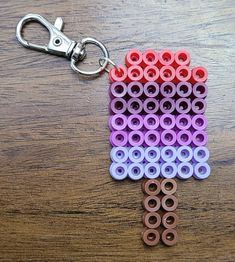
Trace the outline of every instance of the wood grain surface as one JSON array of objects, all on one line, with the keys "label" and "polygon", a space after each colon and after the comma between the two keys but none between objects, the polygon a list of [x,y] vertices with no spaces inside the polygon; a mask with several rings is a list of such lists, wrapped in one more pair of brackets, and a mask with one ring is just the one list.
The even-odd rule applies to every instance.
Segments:
[{"label": "wood grain surface", "polygon": [[[0,58],[1,64],[0,79],[0,261],[103,261],[235,261],[234,207],[235,143],[235,87],[234,80],[235,46],[235,0],[192,0],[172,1],[141,0],[123,1],[118,0],[42,1],[1,1],[0,16]],[[169,248],[162,245],[152,248],[145,247],[140,238],[142,227],[141,218],[142,212],[140,182],[125,181],[120,183],[114,181],[110,178],[108,170],[110,162],[109,157],[110,146],[108,141],[109,131],[107,127],[108,111],[108,84],[107,75],[91,80],[83,79],[71,70],[66,59],[25,49],[15,39],[15,27],[19,19],[27,13],[39,13],[53,23],[57,16],[62,16],[65,22],[64,33],[72,39],[78,40],[86,36],[92,36],[104,42],[109,49],[113,60],[123,64],[125,53],[132,48],[138,48],[142,50],[149,48],[161,49],[168,48],[174,51],[184,48],[191,52],[192,66],[204,65],[209,71],[209,90],[207,116],[209,120],[209,148],[211,153],[210,164],[212,168],[211,178],[201,182],[193,180],[179,183],[178,195],[180,200],[178,211],[180,222],[178,229],[180,240],[176,247]],[[27,27],[26,35],[36,43],[47,42],[47,33],[39,26],[34,24]],[[92,49],[91,61],[84,65],[94,68],[99,54]]]}]

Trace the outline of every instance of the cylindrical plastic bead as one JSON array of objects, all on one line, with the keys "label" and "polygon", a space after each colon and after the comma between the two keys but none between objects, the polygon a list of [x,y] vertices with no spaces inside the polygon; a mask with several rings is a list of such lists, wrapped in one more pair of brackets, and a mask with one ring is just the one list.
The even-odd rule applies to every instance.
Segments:
[{"label": "cylindrical plastic bead", "polygon": [[156,66],[152,65],[150,65],[144,68],[144,81],[147,82],[154,82],[158,80],[159,76],[159,70]]},{"label": "cylindrical plastic bead", "polygon": [[130,179],[135,180],[141,180],[139,179],[143,178],[144,174],[144,168],[142,164],[138,163],[133,163],[128,166],[128,175]]},{"label": "cylindrical plastic bead", "polygon": [[184,146],[190,145],[192,141],[192,135],[190,131],[186,130],[181,130],[177,135],[177,141],[179,145]]},{"label": "cylindrical plastic bead", "polygon": [[193,156],[193,149],[191,147],[187,146],[180,146],[177,150],[177,157],[180,162],[188,162],[192,160]]},{"label": "cylindrical plastic bead", "polygon": [[128,139],[127,132],[123,131],[113,131],[110,135],[110,143],[114,146],[125,146],[127,143]]},{"label": "cylindrical plastic bead", "polygon": [[145,159],[149,162],[157,162],[160,158],[160,151],[158,147],[147,147],[145,150]]},{"label": "cylindrical plastic bead", "polygon": [[167,246],[174,246],[178,241],[178,234],[176,230],[175,229],[171,229],[169,228],[164,230],[161,236],[162,242]]},{"label": "cylindrical plastic bead", "polygon": [[176,87],[176,91],[178,96],[182,98],[184,98],[189,97],[192,93],[192,88],[193,90],[191,83],[187,82],[179,82]]},{"label": "cylindrical plastic bead", "polygon": [[176,148],[172,146],[164,146],[161,150],[161,157],[163,161],[167,162],[171,162],[175,161],[176,157],[177,157]]},{"label": "cylindrical plastic bead", "polygon": [[194,150],[193,156],[195,161],[198,162],[206,162],[209,158],[209,151],[206,147],[202,146],[198,146],[200,147],[196,147]]},{"label": "cylindrical plastic bead", "polygon": [[125,59],[125,63],[127,67],[129,67],[133,65],[140,65],[142,62],[142,53],[138,50],[131,50],[126,54]]},{"label": "cylindrical plastic bead", "polygon": [[196,130],[205,130],[207,127],[208,122],[206,117],[203,115],[195,115],[194,117],[193,115],[192,122],[192,127]]},{"label": "cylindrical plastic bead", "polygon": [[176,192],[177,188],[177,184],[175,180],[170,178],[165,178],[167,179],[163,179],[161,182],[161,190],[163,194],[168,195],[172,195]]},{"label": "cylindrical plastic bead", "polygon": [[172,195],[165,195],[162,199],[162,207],[165,211],[170,212],[175,211],[176,207],[177,209],[178,203],[178,198],[177,200],[176,196]]},{"label": "cylindrical plastic bead", "polygon": [[187,98],[181,98],[177,100],[176,101],[176,111],[181,114],[186,114],[190,112],[191,108],[191,103],[189,99]]},{"label": "cylindrical plastic bead", "polygon": [[159,85],[157,83],[153,82],[148,82],[144,84],[144,93],[147,97],[151,98],[156,97],[159,93]]},{"label": "cylindrical plastic bead", "polygon": [[158,177],[159,177],[160,173],[160,165],[157,163],[150,163],[152,162],[148,163],[145,167],[145,177],[149,179],[154,179]]},{"label": "cylindrical plastic bead", "polygon": [[143,223],[146,227],[151,228],[156,228],[160,226],[161,222],[161,217],[158,213],[154,212],[145,212],[143,215]]},{"label": "cylindrical plastic bead", "polygon": [[164,129],[173,129],[175,126],[175,119],[174,115],[168,114],[163,114],[160,118],[160,126]]},{"label": "cylindrical plastic bead", "polygon": [[110,72],[109,73],[109,78],[111,82],[126,82],[127,78],[127,68],[123,66],[119,65],[121,66],[111,68]]},{"label": "cylindrical plastic bead", "polygon": [[131,146],[141,146],[144,142],[144,134],[140,131],[136,130],[138,131],[131,131],[128,136],[128,141]]},{"label": "cylindrical plastic bead", "polygon": [[161,176],[165,178],[174,178],[176,176],[177,172],[177,167],[175,163],[171,162],[167,162],[163,164],[162,163],[161,170]]},{"label": "cylindrical plastic bead", "polygon": [[159,119],[156,115],[152,114],[147,114],[144,118],[144,125],[146,129],[150,130],[154,130],[158,128],[159,124]]},{"label": "cylindrical plastic bead", "polygon": [[160,140],[160,135],[158,131],[152,130],[150,130],[146,132],[144,136],[144,140],[147,145],[150,146],[157,146],[159,144]]},{"label": "cylindrical plastic bead", "polygon": [[159,81],[163,83],[164,82],[170,82],[174,80],[175,78],[175,73],[176,73],[174,68],[171,66],[163,66],[160,70]]},{"label": "cylindrical plastic bead", "polygon": [[177,116],[176,117],[176,127],[180,129],[181,130],[188,130],[191,126],[191,117],[189,115],[185,114],[181,114]]},{"label": "cylindrical plastic bead", "polygon": [[143,105],[142,101],[138,98],[131,98],[127,103],[127,107],[129,112],[132,114],[139,114],[143,109]]},{"label": "cylindrical plastic bead", "polygon": [[160,234],[159,233],[156,229],[152,229],[146,228],[145,229],[142,233],[142,239],[144,243],[148,246],[156,246],[159,242],[160,238]]},{"label": "cylindrical plastic bead", "polygon": [[174,62],[174,53],[172,51],[168,50],[162,50],[159,54],[159,66],[168,66],[173,64]]},{"label": "cylindrical plastic bead", "polygon": [[126,178],[127,176],[127,165],[123,163],[112,163],[110,166],[110,174],[113,179],[118,180],[122,180]]},{"label": "cylindrical plastic bead", "polygon": [[115,97],[124,97],[126,95],[127,91],[127,87],[125,83],[123,82],[115,82],[111,84],[110,87],[110,93]]},{"label": "cylindrical plastic bead", "polygon": [[128,157],[128,151],[127,147],[113,147],[110,153],[110,156],[113,162],[122,163],[127,161]]},{"label": "cylindrical plastic bead", "polygon": [[208,88],[207,84],[206,84],[202,82],[194,84],[193,89],[193,93],[195,97],[200,98],[205,98],[207,96],[208,92]]},{"label": "cylindrical plastic bead", "polygon": [[143,108],[144,110],[147,114],[153,114],[157,112],[159,108],[159,104],[158,100],[157,100],[154,98],[149,98],[145,99],[145,100],[143,104]]},{"label": "cylindrical plastic bead", "polygon": [[144,209],[149,212],[155,212],[159,210],[161,206],[161,202],[159,197],[155,196],[151,196],[153,195],[145,197],[142,203]]},{"label": "cylindrical plastic bead", "polygon": [[116,114],[110,117],[109,126],[111,130],[124,130],[126,128],[127,124],[127,117],[125,115],[121,114]]},{"label": "cylindrical plastic bead", "polygon": [[170,82],[163,82],[165,83],[161,84],[160,88],[160,92],[162,95],[163,96],[167,98],[173,97],[176,93],[176,87],[174,83]]},{"label": "cylindrical plastic bead", "polygon": [[191,177],[192,177],[193,173],[193,168],[192,164],[191,164],[188,162],[181,162],[183,163],[179,163],[178,168],[177,177],[181,179],[187,179]]},{"label": "cylindrical plastic bead", "polygon": [[195,178],[200,180],[205,179],[210,175],[211,171],[210,166],[206,163],[197,163],[194,167],[194,173],[193,175]]},{"label": "cylindrical plastic bead", "polygon": [[132,82],[128,84],[127,89],[128,94],[132,97],[140,97],[143,93],[143,85],[139,82]]},{"label": "cylindrical plastic bead", "polygon": [[143,80],[144,73],[142,68],[141,67],[137,65],[134,65],[130,67],[127,70],[128,77],[128,81],[133,82],[131,81],[136,81],[138,82]]},{"label": "cylindrical plastic bead", "polygon": [[174,66],[178,67],[179,66],[189,66],[190,62],[190,54],[185,50],[180,50],[176,52],[174,56]]},{"label": "cylindrical plastic bead", "polygon": [[205,100],[203,99],[197,98],[193,100],[192,103],[192,109],[193,113],[197,114],[201,114],[205,113],[207,106],[207,104]]},{"label": "cylindrical plastic bead", "polygon": [[206,132],[204,131],[196,131],[195,133],[194,131],[192,138],[192,142],[193,142],[195,146],[204,146],[206,145],[208,141],[208,137]]},{"label": "cylindrical plastic bead", "polygon": [[191,80],[192,83],[201,82],[206,82],[208,75],[208,74],[207,70],[203,67],[196,67],[192,69],[192,73]]},{"label": "cylindrical plastic bead", "polygon": [[128,118],[127,123],[128,127],[132,130],[138,130],[142,128],[144,123],[143,117],[137,114],[133,115],[130,115]]},{"label": "cylindrical plastic bead", "polygon": [[171,98],[163,98],[160,102],[160,111],[164,114],[168,113],[168,114],[172,113],[175,109],[175,103],[173,99]]},{"label": "cylindrical plastic bead", "polygon": [[191,71],[188,66],[180,66],[176,68],[175,76],[175,80],[177,83],[180,82],[186,82],[190,80],[191,76]]},{"label": "cylindrical plastic bead", "polygon": [[112,100],[110,104],[110,108],[113,113],[116,114],[123,114],[127,109],[127,105],[126,101],[122,98],[116,98]]},{"label": "cylindrical plastic bead", "polygon": [[142,147],[131,147],[129,150],[129,158],[131,162],[137,163],[143,161],[145,155],[144,150]]},{"label": "cylindrical plastic bead", "polygon": [[143,53],[142,59],[143,57],[143,62],[144,66],[155,65],[157,64],[158,60],[158,56],[157,52],[151,49],[147,50]]},{"label": "cylindrical plastic bead", "polygon": [[142,184],[142,189],[143,193],[146,193],[148,195],[157,195],[159,194],[161,190],[161,186],[159,181],[155,179],[149,179],[145,180]]},{"label": "cylindrical plastic bead", "polygon": [[176,137],[177,139],[176,133],[172,130],[164,130],[161,134],[161,141],[163,145],[170,146],[175,144],[176,142]]},{"label": "cylindrical plastic bead", "polygon": [[174,212],[167,212],[163,215],[162,219],[162,223],[165,228],[168,228],[172,229],[176,227],[178,223],[179,219],[176,213]]}]

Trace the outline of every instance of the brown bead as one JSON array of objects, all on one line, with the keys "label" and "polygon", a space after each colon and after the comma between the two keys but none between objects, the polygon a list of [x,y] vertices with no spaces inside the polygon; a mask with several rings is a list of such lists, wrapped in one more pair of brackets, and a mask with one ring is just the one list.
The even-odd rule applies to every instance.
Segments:
[{"label": "brown bead", "polygon": [[158,213],[154,212],[145,212],[143,216],[143,222],[146,227],[151,228],[156,228],[160,226],[161,222],[161,217]]},{"label": "brown bead", "polygon": [[155,212],[159,210],[161,206],[161,203],[160,199],[156,196],[148,196],[144,198],[143,203],[143,207],[146,211],[151,212]]},{"label": "brown bead", "polygon": [[177,184],[175,180],[173,179],[163,179],[161,183],[161,189],[163,193],[167,195],[171,195],[175,193],[177,189]]},{"label": "brown bead", "polygon": [[175,228],[177,226],[179,218],[178,217],[176,213],[172,212],[168,212],[164,214],[162,218],[162,223],[165,228]]},{"label": "brown bead", "polygon": [[163,243],[168,246],[172,246],[176,244],[178,241],[178,234],[176,230],[175,229],[171,229],[167,228],[169,229],[165,229],[162,234],[161,237]]},{"label": "brown bead", "polygon": [[166,195],[162,198],[161,202],[162,208],[166,211],[168,212],[173,211],[177,208],[178,204],[178,199],[173,195]]},{"label": "brown bead", "polygon": [[142,184],[142,188],[143,192],[149,195],[157,195],[159,194],[161,190],[161,186],[159,181],[155,179],[147,179],[149,180],[145,180]]},{"label": "brown bead", "polygon": [[145,229],[142,233],[142,239],[146,245],[150,246],[154,246],[158,244],[160,239],[160,235],[158,231],[155,229],[151,229],[145,228]]}]

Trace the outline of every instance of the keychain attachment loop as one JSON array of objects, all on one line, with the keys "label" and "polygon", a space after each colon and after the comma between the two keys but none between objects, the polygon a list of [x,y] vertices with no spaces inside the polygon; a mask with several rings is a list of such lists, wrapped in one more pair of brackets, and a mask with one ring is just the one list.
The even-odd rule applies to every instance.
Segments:
[{"label": "keychain attachment loop", "polygon": [[[100,63],[98,69],[91,71],[80,70],[76,64],[83,60],[86,56],[86,45],[93,44],[100,48],[103,54],[104,58],[109,59],[109,53],[107,49],[104,44],[93,38],[83,38],[80,42],[76,42],[70,39],[62,33],[63,21],[61,17],[57,18],[54,25],[49,22],[43,17],[37,14],[28,14],[21,19],[18,23],[16,29],[16,36],[18,40],[24,47],[32,49],[38,51],[52,54],[54,55],[66,57],[67,59],[71,60],[71,68],[76,72],[84,76],[96,76],[101,74],[105,70],[108,65],[108,59],[101,65]],[[48,45],[39,45],[31,43],[23,38],[22,32],[24,27],[26,23],[32,22],[33,21],[38,22],[48,30],[50,37]]]}]

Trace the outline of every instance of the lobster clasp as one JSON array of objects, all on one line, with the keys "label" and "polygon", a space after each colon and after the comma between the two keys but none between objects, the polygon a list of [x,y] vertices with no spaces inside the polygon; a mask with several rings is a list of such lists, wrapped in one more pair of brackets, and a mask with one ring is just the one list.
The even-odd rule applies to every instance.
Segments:
[{"label": "lobster clasp", "polygon": [[[19,22],[16,29],[16,36],[18,40],[24,47],[32,49],[43,52],[65,57],[70,58],[72,52],[76,44],[76,42],[72,40],[71,40],[62,33],[63,21],[61,17],[57,18],[54,25],[53,25],[44,18],[41,16],[37,14],[29,14],[25,16],[19,21]],[[26,23],[32,22],[33,21],[37,22],[39,23],[45,27],[49,32],[50,36],[49,42],[47,46],[44,46],[31,43],[24,39],[22,35],[23,28]]]}]

